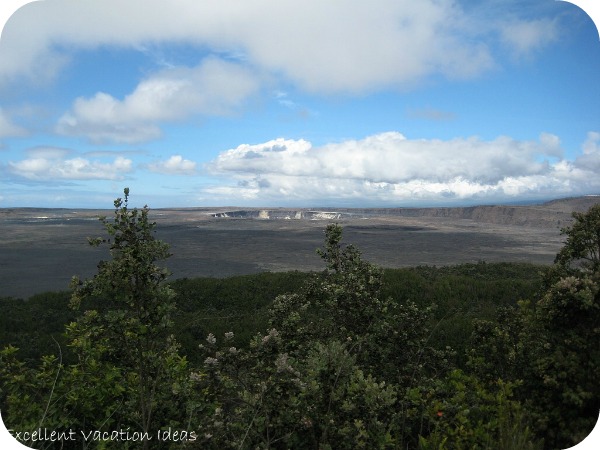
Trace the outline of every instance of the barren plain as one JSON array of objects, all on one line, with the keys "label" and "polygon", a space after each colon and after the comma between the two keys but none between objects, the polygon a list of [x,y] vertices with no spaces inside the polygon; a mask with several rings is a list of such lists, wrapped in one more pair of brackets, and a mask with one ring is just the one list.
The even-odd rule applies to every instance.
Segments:
[{"label": "barren plain", "polygon": [[[171,270],[173,279],[187,277],[223,277],[267,271],[320,270],[324,267],[314,250],[322,245],[325,226],[335,221],[344,227],[344,242],[356,245],[367,260],[383,267],[401,267],[423,265],[448,265],[472,262],[527,262],[550,265],[563,242],[559,229],[570,224],[572,211],[583,212],[600,200],[599,195],[551,201],[537,205],[509,206],[479,206],[459,208],[313,209],[255,208],[180,208],[151,210],[151,218],[157,222],[157,237],[171,244],[172,257],[163,263]],[[85,278],[94,275],[98,261],[109,258],[107,249],[89,247],[87,237],[102,237],[106,234],[97,216],[111,217],[113,211],[27,208],[0,209],[0,297],[28,297],[39,292],[67,290],[73,274]]]}]

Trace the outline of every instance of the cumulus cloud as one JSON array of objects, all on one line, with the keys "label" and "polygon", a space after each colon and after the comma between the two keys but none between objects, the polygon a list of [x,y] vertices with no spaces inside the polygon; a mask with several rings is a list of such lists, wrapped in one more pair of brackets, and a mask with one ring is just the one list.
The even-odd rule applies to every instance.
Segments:
[{"label": "cumulus cloud", "polygon": [[[436,180],[443,182],[459,178],[494,183],[508,175],[526,175],[538,173],[546,169],[548,163],[535,161],[538,155],[556,155],[556,146],[540,142],[523,142],[504,137],[488,142],[475,138],[448,140],[409,140],[396,131],[366,137],[362,140],[350,140],[313,149],[309,142],[302,140],[295,141],[280,139],[257,145],[243,145],[223,153],[215,160],[212,166],[216,171],[227,171],[268,174],[273,173],[289,175],[369,180],[376,183],[381,182],[391,183],[416,179]],[[549,140],[545,135],[543,142]]]},{"label": "cumulus cloud", "polygon": [[582,149],[584,154],[596,154],[600,153],[600,132],[588,132],[587,138],[583,145]]},{"label": "cumulus cloud", "polygon": [[149,164],[148,167],[149,171],[172,175],[192,175],[196,174],[196,162],[184,158],[180,155],[173,155],[168,160],[156,162]]},{"label": "cumulus cloud", "polygon": [[161,134],[158,123],[164,121],[173,121],[197,114],[216,115],[227,114],[239,107],[243,101],[257,90],[258,86],[255,78],[239,65],[214,58],[208,58],[195,68],[176,68],[166,69],[142,81],[131,94],[120,100],[101,92],[90,98],[77,98],[71,109],[60,118],[57,127],[58,132],[65,135],[84,135],[94,142],[112,141],[126,143],[132,143],[158,138]]},{"label": "cumulus cloud", "polygon": [[111,162],[105,162],[98,160],[92,160],[80,157],[70,150],[52,147],[39,147],[31,149],[27,152],[27,158],[19,161],[8,161],[8,169],[11,174],[21,178],[34,181],[55,180],[122,180],[125,174],[132,170],[132,160],[119,156],[115,157]]},{"label": "cumulus cloud", "polygon": [[[562,151],[558,137],[544,132],[538,141],[520,141],[507,137],[500,137],[489,142],[475,137],[449,140],[411,140],[397,132],[388,132],[362,138],[314,148],[309,141],[277,139],[261,144],[251,145],[245,144],[221,153],[207,168],[214,173],[234,179],[236,185],[214,187],[208,191],[212,195],[226,197],[235,196],[247,199],[265,199],[279,203],[297,200],[313,204],[324,199],[379,203],[423,200],[427,201],[488,199],[566,194],[600,188],[596,170],[579,159],[572,163],[561,159]],[[584,147],[588,149],[597,144],[600,135],[591,133]],[[580,157],[597,158],[600,154],[594,146],[592,151]]]},{"label": "cumulus cloud", "polygon": [[587,138],[582,147],[583,154],[576,158],[575,163],[575,167],[586,171],[595,171],[597,174],[600,173],[600,133],[596,132],[588,132]]},{"label": "cumulus cloud", "polygon": [[[174,3],[163,0],[96,0],[85,2],[69,0],[56,0],[32,5],[15,16],[7,26],[0,45],[0,81],[26,76],[32,79],[55,75],[68,60],[67,48],[91,49],[103,45],[139,47],[147,43],[190,43],[209,51],[240,56],[258,71],[282,76],[304,89],[315,92],[345,92],[358,93],[379,88],[409,86],[427,76],[440,74],[450,77],[472,77],[495,65],[488,46],[465,25],[465,14],[457,2],[450,0],[375,0],[368,2],[360,0],[278,0],[214,1],[180,0]],[[515,29],[520,38],[506,36],[525,48],[534,44],[541,28],[523,20]]]}]

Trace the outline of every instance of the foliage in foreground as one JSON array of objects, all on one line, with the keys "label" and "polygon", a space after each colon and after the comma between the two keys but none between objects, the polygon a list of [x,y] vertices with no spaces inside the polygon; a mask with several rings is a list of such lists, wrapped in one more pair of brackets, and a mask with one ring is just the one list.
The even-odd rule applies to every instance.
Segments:
[{"label": "foliage in foreground", "polygon": [[485,379],[500,377],[506,380],[516,380],[519,384],[515,394],[527,410],[533,427],[545,440],[547,448],[567,448],[583,440],[596,424],[600,407],[600,286],[600,203],[585,213],[574,213],[574,226],[561,230],[567,237],[565,245],[556,257],[555,264],[546,274],[544,291],[534,300],[520,302],[518,308],[503,310],[496,321],[477,321],[471,353],[471,365],[477,375]]},{"label": "foliage in foreground", "polygon": [[[133,429],[143,435],[155,433],[166,426],[181,426],[181,410],[185,410],[186,400],[182,395],[173,395],[187,383],[187,361],[178,354],[178,344],[172,335],[174,302],[173,292],[164,282],[169,272],[156,264],[169,256],[168,245],[154,238],[154,224],[148,220],[148,208],[132,209],[128,207],[128,189],[124,198],[115,200],[114,220],[101,219],[109,237],[89,240],[91,245],[109,244],[112,260],[98,263],[98,273],[90,280],[73,279],[72,309],[86,308],[76,320],[66,326],[65,335],[68,346],[76,360],[68,365],[63,362],[61,346],[57,342],[58,356],[44,356],[40,368],[31,369],[15,359],[15,348],[9,347],[2,354],[3,400],[7,406],[5,420],[15,429],[76,430],[76,440],[66,442],[76,449],[87,443],[83,437],[91,432]],[[132,448],[150,448],[151,441],[141,440]],[[45,449],[51,443],[43,441],[36,443]],[[102,310],[93,309],[93,304],[103,304]]]},{"label": "foliage in foreground", "polygon": [[[65,340],[76,358],[67,362],[57,341],[57,356],[45,356],[36,368],[19,361],[15,347],[5,348],[0,355],[2,411],[9,428],[22,431],[38,429],[77,430],[78,441],[25,443],[37,448],[212,448],[217,449],[292,448],[297,449],[391,448],[452,449],[491,448],[510,449],[565,448],[581,440],[592,429],[600,408],[598,381],[600,366],[600,313],[598,255],[600,248],[600,205],[576,216],[574,226],[564,230],[568,241],[544,279],[544,289],[529,300],[500,308],[497,317],[473,320],[471,342],[465,345],[464,336],[452,341],[467,347],[464,356],[456,358],[456,350],[440,345],[439,330],[458,334],[458,328],[446,327],[453,305],[443,305],[444,315],[439,316],[434,305],[420,301],[418,289],[410,298],[393,298],[383,289],[385,272],[363,260],[357,248],[342,244],[342,227],[332,224],[327,227],[321,256],[326,267],[322,274],[309,275],[295,291],[277,296],[268,309],[267,327],[242,344],[233,332],[206,333],[199,344],[197,365],[184,358],[173,335],[174,317],[182,313],[175,308],[173,289],[166,282],[167,271],[155,264],[168,256],[168,246],[154,238],[147,211],[127,208],[128,190],[124,200],[116,200],[114,221],[102,220],[111,240],[95,239],[92,244],[108,243],[113,260],[99,263],[98,274],[91,280],[74,283],[73,304],[84,310],[66,327]],[[88,442],[79,432],[95,432],[126,430],[139,438]]]}]

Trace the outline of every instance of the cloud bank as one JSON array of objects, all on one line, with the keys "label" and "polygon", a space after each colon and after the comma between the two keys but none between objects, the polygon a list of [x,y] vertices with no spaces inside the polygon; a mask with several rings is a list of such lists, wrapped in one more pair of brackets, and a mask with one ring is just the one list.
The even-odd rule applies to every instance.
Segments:
[{"label": "cloud bank", "polygon": [[132,160],[118,155],[109,163],[98,159],[89,159],[73,154],[72,150],[52,147],[38,147],[28,151],[27,158],[16,162],[8,161],[8,171],[14,177],[32,181],[56,181],[79,180],[122,180],[126,174],[132,171]]},{"label": "cloud bank", "polygon": [[144,162],[145,153],[92,152],[80,154],[72,150],[54,147],[37,147],[28,150],[25,159],[9,162],[5,168],[12,182],[61,182],[89,180],[120,180],[141,178],[144,172],[153,172],[153,183],[159,183],[157,176],[182,177],[187,192],[194,191],[193,197],[185,202],[196,204],[254,206],[316,206],[330,204],[350,206],[396,206],[450,204],[493,203],[554,198],[600,192],[600,132],[589,132],[578,155],[571,160],[565,158],[559,137],[549,133],[542,133],[536,141],[523,141],[504,136],[489,140],[472,137],[447,140],[429,139],[410,139],[396,131],[368,136],[360,140],[347,140],[316,147],[310,141],[279,138],[257,144],[243,144],[220,153],[216,158],[200,167],[198,163],[179,154],[170,155],[166,159]]},{"label": "cloud bank", "polygon": [[565,161],[558,136],[543,133],[537,141],[520,141],[507,137],[500,137],[491,141],[484,141],[476,137],[445,140],[408,139],[399,132],[389,132],[315,148],[309,141],[278,139],[255,145],[244,144],[222,153],[206,167],[210,172],[236,181],[225,186],[216,186],[207,190],[211,195],[223,198],[239,198],[245,201],[266,201],[275,204],[317,204],[325,200],[359,204],[402,204],[408,202],[430,202],[508,201],[512,198],[544,198],[563,195],[574,195],[600,190],[600,181],[597,176],[600,165],[600,133],[590,133],[582,148],[582,154],[573,161]]},{"label": "cloud bank", "polygon": [[[387,87],[406,87],[430,75],[442,75],[450,78],[475,76],[495,65],[489,41],[504,41],[515,52],[524,53],[544,45],[555,33],[556,24],[543,20],[531,21],[519,19],[508,25],[499,23],[497,18],[491,18],[485,30],[474,28],[459,4],[452,0],[375,0],[368,2],[360,0],[280,0],[276,2],[268,0],[205,0],[180,0],[173,2],[162,0],[96,0],[84,2],[76,0],[55,0],[31,4],[19,11],[7,25],[0,44],[0,83],[21,78],[39,81],[40,77],[54,77],[69,60],[69,49],[93,49],[102,46],[133,48],[149,43],[189,43],[216,55],[238,56],[258,73],[275,74],[307,91],[325,93],[361,93]],[[495,30],[495,36],[490,40],[490,30]]]},{"label": "cloud bank", "polygon": [[[198,63],[191,67],[162,63],[169,67],[149,74],[123,99],[104,92],[77,98],[58,120],[55,130],[60,135],[86,138],[90,142],[131,144],[155,140],[162,136],[161,125],[166,122],[180,121],[196,116],[226,115],[237,112],[255,95],[278,84],[320,95],[362,95],[387,89],[407,90],[433,77],[460,79],[475,77],[498,66],[499,48],[503,48],[517,58],[531,54],[556,39],[558,32],[557,20],[485,17],[486,27],[474,26],[476,18],[469,15],[454,0],[304,0],[244,0],[179,0],[175,3],[164,0],[93,0],[85,2],[74,0],[54,0],[30,4],[18,11],[6,26],[0,41],[0,88],[27,81],[36,84],[50,83],[79,51],[113,48],[129,49],[166,48],[170,45],[192,45],[197,51]],[[3,125],[0,111],[0,134]]]}]

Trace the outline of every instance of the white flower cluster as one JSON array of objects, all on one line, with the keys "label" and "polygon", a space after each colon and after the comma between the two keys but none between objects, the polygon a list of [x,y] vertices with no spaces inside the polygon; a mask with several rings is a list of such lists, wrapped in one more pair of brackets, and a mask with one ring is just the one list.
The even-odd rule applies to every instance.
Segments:
[{"label": "white flower cluster", "polygon": [[197,382],[202,380],[202,376],[200,373],[196,372],[192,372],[190,375],[190,379],[191,381],[195,381]]},{"label": "white flower cluster", "polygon": [[277,338],[279,336],[279,332],[275,329],[271,329],[269,332],[269,334],[262,337],[262,344],[266,344],[267,343],[273,339]]},{"label": "white flower cluster", "polygon": [[217,365],[219,359],[211,357],[207,357],[204,361],[204,364],[208,366],[213,365],[211,366]]},{"label": "white flower cluster", "polygon": [[292,372],[293,370],[292,366],[289,364],[288,357],[288,353],[284,353],[279,355],[275,362],[276,367],[278,372]]}]

